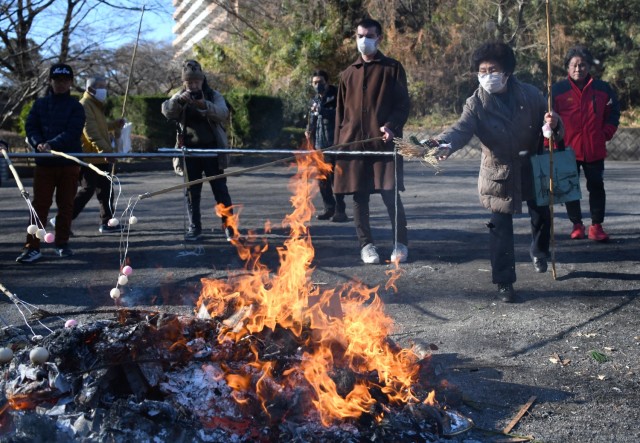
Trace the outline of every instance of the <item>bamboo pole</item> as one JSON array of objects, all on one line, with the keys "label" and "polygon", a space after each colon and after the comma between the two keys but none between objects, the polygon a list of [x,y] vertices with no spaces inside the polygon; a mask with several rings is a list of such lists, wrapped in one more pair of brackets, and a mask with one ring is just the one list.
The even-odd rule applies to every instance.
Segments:
[{"label": "bamboo pole", "polygon": [[94,165],[90,163],[84,162],[80,160],[76,157],[63,152],[58,151],[54,150],[50,150],[51,154],[53,154],[75,162],[82,166],[86,167],[91,169],[98,174],[109,178],[109,174],[101,170]]},{"label": "bamboo pole", "polygon": [[[554,191],[553,170],[554,136],[553,131],[549,138],[549,197],[550,219],[551,262],[552,276],[555,281],[557,277],[555,262],[555,246],[554,223]],[[547,38],[547,82],[548,104],[548,111],[550,114],[553,110],[552,105],[552,80],[551,57],[551,43],[550,0],[546,0],[546,16]]]},{"label": "bamboo pole", "polygon": [[[191,181],[187,181],[181,184],[160,190],[139,195],[138,198],[140,200],[153,197],[154,196],[189,187],[195,184],[203,183],[236,175],[240,175],[249,172],[257,170],[277,164],[294,160],[297,156],[295,155],[287,157],[263,164],[213,176],[210,176]],[[366,143],[382,139],[382,136],[367,139],[335,145],[322,149],[316,149],[310,152],[323,152],[331,149],[340,148],[359,143]]]},{"label": "bamboo pole", "polygon": [[20,191],[22,196],[28,199],[29,198],[29,194],[24,188],[17,171],[12,163],[8,154],[5,148],[1,146],[0,151],[7,162],[7,164],[13,176]]},{"label": "bamboo pole", "polygon": [[131,79],[133,74],[133,69],[138,47],[141,30],[142,23],[145,9],[145,4],[142,7],[138,30],[131,61],[130,66],[129,76],[127,82],[125,90],[125,94],[123,102],[123,106],[121,116],[121,118],[125,118],[126,114],[126,108]]},{"label": "bamboo pole", "polygon": [[[141,30],[142,23],[145,9],[145,5],[143,5],[141,11],[138,30],[131,61],[130,66],[129,74],[125,90],[125,95],[123,100],[123,104],[121,116],[121,119],[124,119],[126,115],[126,110],[127,100],[129,92],[130,84],[133,74],[133,69],[138,47]],[[115,175],[116,162],[114,161],[111,165],[111,178]]]}]

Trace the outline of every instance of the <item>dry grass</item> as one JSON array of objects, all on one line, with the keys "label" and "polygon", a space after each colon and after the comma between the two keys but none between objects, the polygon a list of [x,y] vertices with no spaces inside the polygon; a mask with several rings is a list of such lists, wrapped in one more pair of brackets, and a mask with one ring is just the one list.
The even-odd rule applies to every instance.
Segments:
[{"label": "dry grass", "polygon": [[421,144],[416,140],[407,140],[400,138],[395,138],[394,141],[397,151],[401,156],[407,159],[415,159],[419,160],[426,165],[434,169],[435,169],[436,175],[442,171],[438,158],[442,153],[442,149],[439,147],[432,147]]}]

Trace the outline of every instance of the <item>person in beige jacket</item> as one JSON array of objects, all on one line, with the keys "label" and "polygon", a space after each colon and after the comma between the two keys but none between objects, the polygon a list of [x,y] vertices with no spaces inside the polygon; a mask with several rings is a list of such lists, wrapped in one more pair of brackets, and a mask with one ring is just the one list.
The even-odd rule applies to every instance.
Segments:
[{"label": "person in beige jacket", "polygon": [[[182,66],[182,88],[170,98],[162,103],[161,112],[167,119],[179,123],[177,146],[181,148],[210,149],[228,149],[227,135],[223,125],[228,119],[230,111],[222,94],[209,86],[200,64],[194,60],[186,60]],[[228,165],[228,154],[219,154],[215,156],[200,157],[195,156],[185,158],[185,181],[190,181],[223,174],[224,170]],[[202,226],[200,204],[201,200],[202,182],[188,187],[186,191],[189,214],[189,229],[185,236],[185,241],[199,241],[202,237]],[[209,181],[216,203],[223,206],[233,213],[232,202],[225,178]],[[231,241],[238,236],[226,215],[221,215],[222,228],[227,240]]]},{"label": "person in beige jacket", "polygon": [[[112,121],[107,121],[104,111],[104,105],[107,95],[107,79],[100,75],[95,75],[87,79],[85,91],[80,101],[85,111],[86,120],[82,135],[83,152],[90,153],[110,153],[115,151],[111,138],[116,139],[125,123],[124,118]],[[100,218],[99,233],[120,232],[121,226],[109,226],[108,222],[113,216],[113,194],[111,190],[111,183],[108,178],[87,167],[82,166],[80,174],[80,188],[77,193],[74,202],[73,219],[77,218],[95,193],[99,204]],[[93,157],[86,160],[105,172],[111,173],[111,159]]]},{"label": "person in beige jacket", "polygon": [[532,85],[519,81],[514,74],[516,62],[514,51],[506,43],[490,42],[477,47],[471,58],[472,72],[477,73],[479,85],[475,92],[467,99],[461,116],[455,124],[435,138],[451,145],[451,149],[440,157],[444,160],[453,152],[465,146],[475,134],[483,145],[478,182],[478,188],[481,204],[491,212],[491,218],[487,225],[490,231],[489,244],[493,283],[497,284],[500,296],[504,302],[515,302],[516,295],[513,285],[516,279],[513,221],[513,216],[522,212],[523,202],[527,204],[531,227],[531,241],[529,251],[535,271],[541,273],[546,272],[549,252],[551,219],[549,206],[536,206],[534,195],[533,178],[530,156],[542,151],[544,143],[542,127],[546,122],[555,133],[556,141],[562,141],[564,134],[563,125],[557,114],[547,112],[547,103],[541,91]]}]

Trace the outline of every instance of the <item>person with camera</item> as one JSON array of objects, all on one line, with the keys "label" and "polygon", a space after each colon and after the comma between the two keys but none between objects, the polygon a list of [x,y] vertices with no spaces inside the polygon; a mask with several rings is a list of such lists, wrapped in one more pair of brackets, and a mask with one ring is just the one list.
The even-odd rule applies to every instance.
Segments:
[{"label": "person with camera", "polygon": [[[305,132],[306,140],[316,149],[324,149],[332,146],[334,137],[337,89],[334,85],[330,85],[328,73],[323,70],[315,70],[312,74],[311,83],[316,93],[312,99],[310,105],[308,123]],[[346,222],[348,218],[345,212],[344,194],[334,195],[332,190],[333,172],[326,177],[321,178],[317,181],[324,206],[323,212],[317,215],[317,220],[330,220],[336,222]],[[335,168],[335,156],[331,156],[331,162]]]},{"label": "person with camera", "polygon": [[[177,143],[179,147],[203,149],[214,149],[227,148],[227,138],[223,123],[229,118],[229,110],[223,96],[208,85],[200,64],[194,60],[186,60],[182,66],[183,88],[163,103],[161,111],[166,118],[178,122],[178,139]],[[185,181],[199,180],[203,175],[208,177],[222,174],[228,163],[228,154],[219,154],[213,157],[185,157]],[[186,195],[188,199],[190,226],[184,241],[197,241],[201,239],[202,229],[200,206],[202,184],[198,183],[187,188]],[[226,178],[209,181],[216,202],[227,208],[233,206],[227,186]],[[222,216],[222,226],[228,242],[237,236],[234,230],[227,222],[227,216]]]}]

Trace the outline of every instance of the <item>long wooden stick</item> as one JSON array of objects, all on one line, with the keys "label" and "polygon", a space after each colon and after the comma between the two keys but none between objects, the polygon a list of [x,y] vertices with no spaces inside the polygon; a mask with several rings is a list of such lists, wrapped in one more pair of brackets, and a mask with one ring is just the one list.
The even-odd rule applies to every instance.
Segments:
[{"label": "long wooden stick", "polygon": [[0,151],[7,162],[9,168],[12,174],[21,193],[24,197],[28,198],[29,196],[28,192],[25,190],[23,185],[18,174],[7,153],[6,149],[2,147]]},{"label": "long wooden stick", "polygon": [[[129,74],[125,90],[125,95],[123,101],[123,105],[122,109],[121,118],[125,118],[127,101],[130,85],[131,80],[133,76],[133,69],[138,47],[141,30],[142,23],[145,9],[145,5],[143,5],[141,11],[138,30],[131,61],[130,66]],[[111,177],[114,177],[115,175],[116,162],[111,163]]]},{"label": "long wooden stick", "polygon": [[[202,183],[224,178],[231,176],[238,175],[257,170],[277,164],[294,160],[296,155],[291,156],[280,159],[259,165],[213,176],[210,176],[191,181],[187,181],[181,184],[153,192],[149,192],[138,196],[140,200],[153,197],[154,196],[189,187],[196,184]],[[367,139],[335,145],[327,148],[314,150],[314,151],[321,152],[337,148],[340,148],[359,143],[366,143],[383,139],[379,136]]]},{"label": "long wooden stick", "polygon": [[1,283],[0,284],[0,292],[1,292],[8,297],[11,301],[15,303],[18,301],[15,295],[11,292]]},{"label": "long wooden stick", "polygon": [[50,153],[67,159],[75,162],[82,166],[86,167],[91,169],[98,174],[109,178],[109,174],[101,170],[94,165],[93,164],[82,161],[76,157],[73,156],[66,153],[54,150],[51,150]]},{"label": "long wooden stick", "polygon": [[122,111],[121,118],[124,118],[126,114],[126,110],[127,100],[131,79],[133,75],[133,69],[138,47],[141,30],[142,22],[145,9],[145,5],[143,5],[142,8],[139,24],[136,41],[134,48],[130,65],[129,75],[125,91],[125,95],[123,101],[123,106]]},{"label": "long wooden stick", "polygon": [[[555,262],[555,246],[554,223],[554,183],[553,179],[554,171],[553,155],[554,147],[554,137],[553,132],[549,138],[549,197],[550,219],[551,262],[552,277],[555,281],[557,277]],[[552,80],[551,57],[551,38],[550,7],[550,0],[546,0],[546,16],[547,38],[547,67],[548,111],[550,114],[553,110],[552,103]]]},{"label": "long wooden stick", "polygon": [[531,396],[526,404],[522,407],[518,413],[511,421],[503,430],[503,434],[508,434],[524,415],[529,409],[536,400],[536,396]]}]

